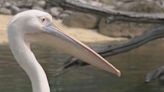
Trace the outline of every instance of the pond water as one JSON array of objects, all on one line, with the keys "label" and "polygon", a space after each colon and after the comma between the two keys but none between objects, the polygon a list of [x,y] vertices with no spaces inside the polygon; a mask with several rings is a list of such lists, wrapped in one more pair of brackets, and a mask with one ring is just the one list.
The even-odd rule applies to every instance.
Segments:
[{"label": "pond water", "polygon": [[[151,83],[147,84],[144,83],[144,80],[146,73],[162,65],[164,65],[164,44],[162,44],[163,40],[156,40],[141,47],[126,53],[111,57],[107,58],[107,59],[119,69],[121,70],[122,74],[123,75],[119,78],[111,74],[91,66],[83,67],[75,67],[64,73],[59,76],[55,76],[60,68],[63,64],[63,63],[70,57],[64,54],[58,53],[56,53],[54,49],[53,51],[51,48],[38,46],[33,46],[33,50],[37,58],[41,64],[44,68],[47,74],[51,89],[51,92],[164,92],[164,86],[160,85],[157,81],[152,81]],[[19,66],[16,62],[11,53],[7,45],[2,45],[4,46],[0,46],[0,92],[32,92],[30,82],[26,74],[25,73]]]}]

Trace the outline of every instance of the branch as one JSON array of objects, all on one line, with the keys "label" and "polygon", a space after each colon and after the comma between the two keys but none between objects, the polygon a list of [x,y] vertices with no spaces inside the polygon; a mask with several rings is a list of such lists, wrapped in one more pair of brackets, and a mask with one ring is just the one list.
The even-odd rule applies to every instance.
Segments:
[{"label": "branch", "polygon": [[122,11],[116,10],[109,8],[110,7],[104,4],[100,6],[96,6],[92,5],[89,3],[85,3],[80,0],[49,0],[50,4],[54,5],[58,5],[59,7],[63,7],[62,8],[71,10],[76,11],[87,13],[91,13],[97,15],[105,17],[110,17],[109,19],[115,20],[115,21],[117,20],[130,22],[134,22],[151,23],[164,23],[164,13],[142,13],[132,12]]}]

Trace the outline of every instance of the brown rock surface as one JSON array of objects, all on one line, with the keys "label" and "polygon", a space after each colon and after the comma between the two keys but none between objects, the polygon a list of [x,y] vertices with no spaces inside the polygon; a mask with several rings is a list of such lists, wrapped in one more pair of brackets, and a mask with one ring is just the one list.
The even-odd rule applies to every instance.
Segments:
[{"label": "brown rock surface", "polygon": [[108,36],[115,37],[124,37],[131,38],[141,35],[144,31],[148,30],[151,25],[151,24],[134,23],[124,22],[119,21],[113,22],[109,24],[105,23],[105,19],[101,19],[100,23],[99,24],[99,29],[98,29],[100,33],[101,33]]},{"label": "brown rock surface", "polygon": [[98,18],[94,15],[84,13],[74,12],[76,13],[73,13],[69,16],[68,16],[63,19],[63,24],[70,27],[86,28],[95,28],[97,26]]}]

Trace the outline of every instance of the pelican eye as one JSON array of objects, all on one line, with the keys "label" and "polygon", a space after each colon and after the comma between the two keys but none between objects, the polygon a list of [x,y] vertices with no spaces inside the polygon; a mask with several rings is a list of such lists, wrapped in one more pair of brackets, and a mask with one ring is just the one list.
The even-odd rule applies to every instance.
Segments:
[{"label": "pelican eye", "polygon": [[47,20],[47,18],[43,16],[41,17],[39,17],[39,20],[42,22],[40,23],[45,23]]},{"label": "pelican eye", "polygon": [[46,20],[46,18],[42,18],[41,21],[41,22],[45,22]]},{"label": "pelican eye", "polygon": [[43,25],[47,25],[49,23],[49,19],[46,17],[41,17],[39,18],[40,20]]}]

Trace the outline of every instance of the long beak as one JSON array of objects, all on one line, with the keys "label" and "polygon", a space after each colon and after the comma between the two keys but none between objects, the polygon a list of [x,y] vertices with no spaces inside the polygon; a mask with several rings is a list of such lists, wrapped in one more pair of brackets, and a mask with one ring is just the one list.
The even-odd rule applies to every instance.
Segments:
[{"label": "long beak", "polygon": [[119,70],[117,69],[111,64],[98,54],[87,46],[82,43],[79,41],[65,34],[55,27],[51,26],[46,26],[48,27],[44,27],[45,34],[46,33],[50,36],[44,36],[45,39],[48,38],[47,41],[48,42],[54,46],[55,47],[59,49],[64,51],[64,52],[72,55],[86,62],[87,63],[88,63],[96,67],[115,74],[118,76],[121,76],[121,74]]}]

